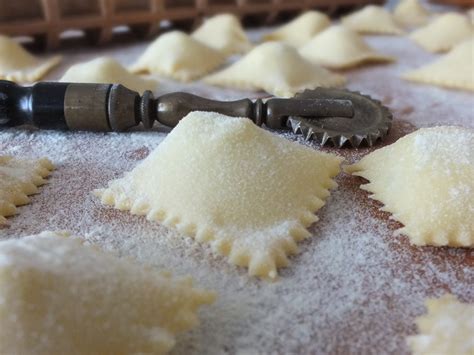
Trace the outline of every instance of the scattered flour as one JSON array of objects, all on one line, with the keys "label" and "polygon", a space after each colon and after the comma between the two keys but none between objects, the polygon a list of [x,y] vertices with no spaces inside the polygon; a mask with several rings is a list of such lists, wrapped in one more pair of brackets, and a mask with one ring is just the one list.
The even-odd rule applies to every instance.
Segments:
[{"label": "scattered flour", "polygon": [[[411,246],[403,236],[394,237],[392,232],[400,226],[388,219],[388,214],[377,211],[380,206],[357,187],[363,180],[342,174],[338,179],[339,186],[318,214],[320,220],[311,230],[315,236],[302,243],[300,254],[292,258],[290,267],[281,270],[280,279],[273,283],[248,277],[245,269],[228,265],[223,258],[215,256],[209,248],[141,217],[102,206],[90,192],[130,170],[163,140],[164,131],[116,134],[69,133],[8,130],[0,133],[0,154],[22,155],[31,158],[46,156],[54,162],[57,169],[38,195],[32,197],[32,204],[21,208],[21,214],[9,220],[10,226],[0,230],[0,239],[16,238],[49,230],[68,230],[85,238],[88,242],[122,256],[134,258],[142,263],[171,270],[176,275],[191,275],[199,286],[218,291],[218,302],[200,311],[201,327],[182,335],[173,354],[336,354],[353,353],[376,354],[408,354],[405,336],[415,333],[414,318],[424,312],[423,299],[451,292],[464,301],[474,302],[474,251],[442,248],[418,248]],[[379,52],[398,57],[398,62],[392,65],[367,66],[346,72],[350,89],[360,90],[381,100],[391,108],[397,121],[389,137],[389,142],[418,126],[453,124],[474,128],[472,94],[413,84],[399,78],[399,74],[422,64],[436,56],[424,52],[406,38],[372,36],[365,39]],[[148,43],[129,44],[129,51],[122,47],[64,52],[70,60],[68,64],[101,55],[111,55],[125,64],[130,64]],[[194,82],[185,89],[204,96],[222,99],[238,99],[250,93],[211,88]],[[180,85],[161,79],[157,94],[184,89]],[[339,151],[350,163],[366,153],[366,149],[357,152],[346,150]],[[47,79],[59,78],[65,68],[64,64]],[[286,138],[295,139],[292,134],[282,133]]]}]

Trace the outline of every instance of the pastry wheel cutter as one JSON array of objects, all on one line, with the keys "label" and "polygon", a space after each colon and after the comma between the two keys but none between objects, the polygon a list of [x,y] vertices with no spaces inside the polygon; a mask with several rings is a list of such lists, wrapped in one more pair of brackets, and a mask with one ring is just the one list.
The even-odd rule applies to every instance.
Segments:
[{"label": "pastry wheel cutter", "polygon": [[371,146],[386,136],[391,126],[392,116],[389,110],[378,101],[359,93],[339,89],[319,88],[304,91],[292,98],[276,98],[251,100],[247,99],[226,102],[212,100],[182,92],[170,93],[155,98],[150,90],[141,95],[119,84],[64,83],[58,82],[40,82],[30,86],[21,86],[9,81],[0,80],[0,129],[25,124],[33,125],[41,129],[52,129],[98,131],[125,131],[142,123],[145,129],[151,129],[155,121],[172,128],[191,111],[211,111],[230,116],[250,118],[258,126],[264,125],[272,129],[280,129],[291,128],[293,132],[303,134],[305,139],[312,139],[324,145],[359,147],[362,143]]}]

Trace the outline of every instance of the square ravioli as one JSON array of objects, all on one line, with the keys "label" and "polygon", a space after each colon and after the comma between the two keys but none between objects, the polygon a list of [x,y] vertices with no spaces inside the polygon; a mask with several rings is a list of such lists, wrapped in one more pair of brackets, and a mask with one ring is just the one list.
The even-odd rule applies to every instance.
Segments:
[{"label": "square ravioli", "polygon": [[183,119],[161,144],[142,162],[122,178],[110,182],[108,188],[96,191],[103,203],[137,214],[146,215],[148,219],[175,227],[183,233],[193,236],[200,242],[209,243],[215,251],[228,257],[231,263],[241,266],[248,266],[251,275],[273,278],[277,277],[277,268],[288,265],[287,255],[297,253],[297,242],[311,235],[305,228],[317,220],[314,212],[322,207],[330,189],[337,184],[331,179],[339,173],[342,158],[321,152],[277,136],[258,127],[247,118],[235,118],[207,112],[193,112]]},{"label": "square ravioli", "polygon": [[17,206],[28,204],[30,200],[27,196],[38,192],[38,187],[48,182],[44,178],[48,176],[54,168],[53,164],[49,160],[44,158],[39,160],[19,159],[12,156],[0,156],[0,226],[8,221],[5,217],[13,215],[17,213]]},{"label": "square ravioli", "polygon": [[407,235],[412,243],[416,245],[454,246],[459,247],[474,247],[474,130],[458,127],[441,126],[421,129],[400,139],[394,144],[377,150],[367,155],[358,162],[346,168],[346,170],[371,182],[360,187],[372,193],[371,197],[386,205],[381,210],[391,212],[394,218],[405,226],[398,230],[399,234]]},{"label": "square ravioli", "polygon": [[34,56],[28,52],[19,44],[12,39],[6,36],[0,35],[0,80],[8,80],[20,83],[32,83],[42,78],[54,67],[58,65],[61,60],[61,56],[55,56],[48,59],[41,59]]},{"label": "square ravioli", "polygon": [[12,239],[0,242],[0,354],[63,355],[68,354],[165,354],[175,345],[175,334],[188,330],[199,323],[197,312],[202,305],[212,303],[215,297],[214,293],[194,288],[190,278],[176,279],[169,275],[101,251],[97,248],[87,245],[78,237],[69,237],[64,233],[44,232],[40,234],[17,239]]}]

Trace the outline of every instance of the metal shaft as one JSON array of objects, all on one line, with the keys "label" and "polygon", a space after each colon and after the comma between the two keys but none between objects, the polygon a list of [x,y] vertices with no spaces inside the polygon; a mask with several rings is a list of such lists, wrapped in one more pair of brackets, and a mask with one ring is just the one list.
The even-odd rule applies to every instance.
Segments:
[{"label": "metal shaft", "polygon": [[225,102],[207,99],[187,93],[180,92],[163,95],[155,99],[149,90],[141,95],[118,84],[93,84],[42,82],[29,87],[23,87],[8,81],[0,81],[0,127],[24,124],[31,124],[40,128],[100,131],[125,131],[143,122],[144,128],[151,128],[155,121],[170,127],[176,126],[181,119],[192,111],[211,111],[235,117],[247,117],[258,125],[264,124],[270,128],[279,129],[286,128],[288,117],[296,116],[314,119],[325,117],[352,117],[354,113],[351,100],[321,99],[316,98],[304,99],[288,99],[272,98],[266,101],[245,99]]}]

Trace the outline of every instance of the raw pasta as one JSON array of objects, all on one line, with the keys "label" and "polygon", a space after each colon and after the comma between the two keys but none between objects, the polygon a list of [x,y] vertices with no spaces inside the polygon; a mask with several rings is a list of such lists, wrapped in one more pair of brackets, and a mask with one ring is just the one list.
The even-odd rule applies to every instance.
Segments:
[{"label": "raw pasta", "polygon": [[406,27],[412,27],[416,26],[423,25],[428,22],[430,14],[428,10],[417,0],[401,0],[397,5],[394,11],[394,17],[398,23],[402,24]]},{"label": "raw pasta", "polygon": [[186,116],[158,147],[141,163],[122,178],[109,183],[108,188],[96,191],[103,203],[136,214],[146,215],[149,220],[160,221],[167,226],[173,226],[183,233],[193,236],[200,242],[209,243],[215,251],[228,257],[231,263],[249,268],[250,275],[273,278],[277,277],[277,269],[288,265],[287,255],[297,253],[297,242],[311,235],[305,228],[317,220],[314,212],[323,206],[331,188],[338,185],[331,179],[339,173],[342,159],[336,156],[320,152],[277,136],[256,126],[248,118],[234,118],[210,112],[193,112]]},{"label": "raw pasta", "polygon": [[163,75],[179,81],[190,81],[206,74],[220,65],[225,61],[225,56],[220,52],[205,45],[199,41],[184,33],[179,31],[174,31],[163,34],[159,37],[148,47],[144,53],[130,69],[134,73],[150,72],[148,73]]},{"label": "raw pasta", "polygon": [[5,224],[7,221],[5,217],[13,215],[17,213],[17,206],[28,204],[30,200],[27,196],[39,192],[37,187],[46,183],[45,177],[49,175],[54,168],[53,164],[47,159],[32,160],[18,159],[11,156],[0,156],[0,225]]},{"label": "raw pasta", "polygon": [[470,8],[472,9],[469,9],[466,13],[471,22],[471,24],[473,24],[474,26],[474,8]]},{"label": "raw pasta", "polygon": [[460,355],[472,355],[474,352],[474,305],[460,302],[452,295],[448,294],[438,299],[428,299],[426,302],[427,314],[417,318],[416,322],[420,335],[409,336],[407,340],[413,355],[451,354]]},{"label": "raw pasta", "polygon": [[387,10],[382,7],[373,5],[369,5],[341,19],[342,24],[357,32],[371,34],[401,35],[403,31],[396,22],[392,15]]},{"label": "raw pasta", "polygon": [[358,34],[343,26],[340,25],[329,28],[317,35],[298,51],[305,58],[312,62],[329,68],[336,69],[346,68],[356,66],[362,63],[373,62],[389,62],[395,59],[392,57],[380,54],[371,48],[365,42]]},{"label": "raw pasta", "polygon": [[250,50],[252,46],[239,20],[235,15],[227,14],[219,14],[207,20],[197,29],[192,33],[192,37],[206,45],[215,49],[221,52],[227,56],[235,54],[245,53]]},{"label": "raw pasta", "polygon": [[435,85],[449,88],[474,91],[474,40],[469,40],[458,45],[448,53],[431,63],[403,75],[404,79],[416,82]]},{"label": "raw pasta", "polygon": [[264,90],[269,93],[277,96],[290,97],[299,92],[309,89],[313,89],[319,86],[339,86],[345,84],[345,78],[341,75],[332,73],[318,65],[310,62],[303,58],[295,48],[278,42],[270,42],[259,45],[255,48],[244,57],[229,67],[204,78],[205,82],[210,84],[246,90]]},{"label": "raw pasta", "polygon": [[474,247],[474,218],[472,218],[474,209],[474,130],[457,127],[442,126],[421,129],[400,139],[394,144],[377,150],[364,157],[356,164],[349,166],[347,170],[370,181],[371,182],[360,187],[372,193],[371,198],[381,201],[385,205],[381,210],[391,212],[394,218],[405,226],[398,230],[398,234],[406,234],[414,245]]},{"label": "raw pasta", "polygon": [[450,50],[454,46],[470,38],[472,39],[474,34],[472,25],[467,17],[461,14],[455,13],[447,13],[440,16],[427,25],[413,32],[409,37],[426,50],[432,52],[441,52]]},{"label": "raw pasta", "polygon": [[40,79],[49,71],[61,61],[61,57],[57,56],[47,59],[40,59],[30,54],[20,45],[13,40],[0,34],[0,80],[8,80],[20,83],[31,83]]},{"label": "raw pasta", "polygon": [[188,330],[198,324],[197,312],[200,305],[212,303],[214,297],[212,293],[194,288],[190,279],[176,280],[167,275],[102,252],[94,247],[82,245],[81,239],[48,232],[37,235],[0,242],[0,354],[60,355],[65,354],[165,354],[175,345],[175,334]]},{"label": "raw pasta", "polygon": [[315,35],[330,26],[331,22],[329,17],[323,13],[316,11],[307,11],[287,24],[284,25],[275,31],[264,36],[263,39],[266,41],[280,41],[296,47],[299,47],[303,45]]},{"label": "raw pasta", "polygon": [[62,82],[107,83],[112,83],[121,84],[130,89],[136,91],[141,94],[146,90],[150,90],[153,91],[157,86],[157,82],[153,80],[146,80],[129,72],[114,59],[106,57],[100,57],[88,62],[74,65],[69,68],[60,80]]}]

